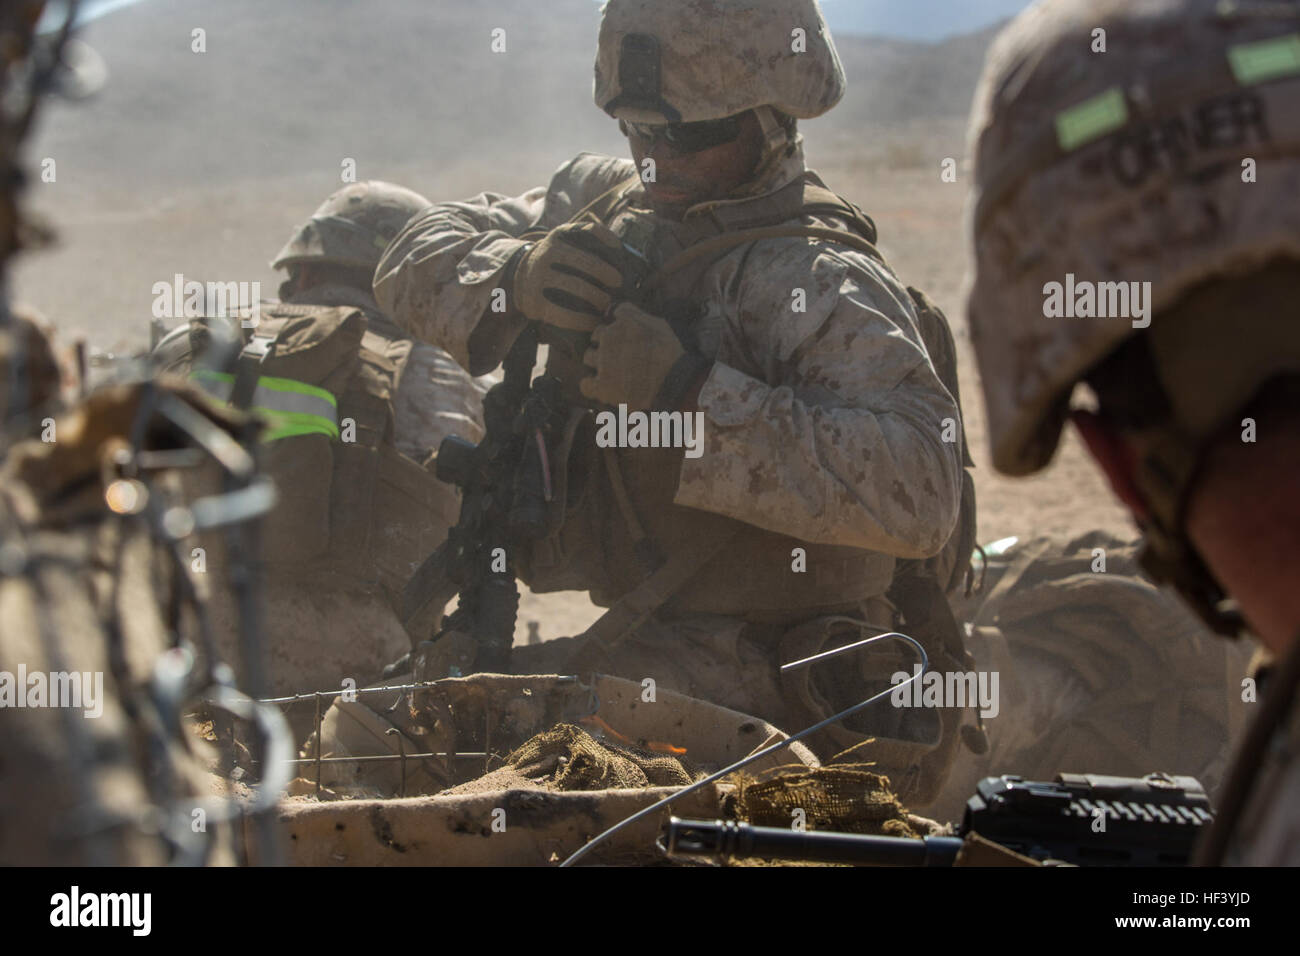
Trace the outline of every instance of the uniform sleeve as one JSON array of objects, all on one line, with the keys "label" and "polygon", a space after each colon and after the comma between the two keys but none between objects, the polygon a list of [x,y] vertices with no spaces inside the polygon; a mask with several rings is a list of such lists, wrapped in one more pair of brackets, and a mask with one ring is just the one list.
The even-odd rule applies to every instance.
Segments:
[{"label": "uniform sleeve", "polygon": [[414,337],[442,347],[473,374],[482,374],[495,366],[524,325],[523,320],[498,313],[497,334],[488,339],[479,335],[472,355],[469,341],[481,319],[492,307],[505,267],[524,242],[517,238],[535,225],[542,213],[547,190],[540,187],[513,199],[488,192],[468,201],[438,204],[413,219],[387,249],[376,271],[374,293],[379,304],[403,330]]},{"label": "uniform sleeve", "polygon": [[731,330],[698,400],[705,415],[702,454],[684,460],[675,503],[714,512],[814,543],[856,547],[908,558],[928,557],[940,551],[956,526],[961,492],[960,412],[929,361],[904,291],[870,264],[823,252],[804,272],[806,288],[789,280],[791,269],[757,256],[725,309]]},{"label": "uniform sleeve", "polygon": [[488,192],[468,201],[437,204],[414,218],[388,247],[375,273],[374,294],[381,307],[411,336],[444,348],[473,375],[483,375],[496,367],[526,323],[509,308],[509,290],[503,288],[506,265],[525,243],[519,237],[532,230],[554,228],[564,223],[588,201],[627,173],[628,162],[584,153],[558,170],[549,187],[540,187],[513,198]]}]

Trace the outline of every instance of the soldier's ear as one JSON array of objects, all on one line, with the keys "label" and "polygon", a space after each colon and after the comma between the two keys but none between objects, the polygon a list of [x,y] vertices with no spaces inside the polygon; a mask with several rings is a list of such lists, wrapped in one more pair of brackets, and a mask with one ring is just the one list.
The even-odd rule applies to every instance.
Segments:
[{"label": "soldier's ear", "polygon": [[1115,494],[1139,521],[1146,522],[1149,518],[1149,508],[1136,484],[1138,452],[1123,436],[1092,411],[1072,410],[1071,418],[1094,459],[1105,473]]}]

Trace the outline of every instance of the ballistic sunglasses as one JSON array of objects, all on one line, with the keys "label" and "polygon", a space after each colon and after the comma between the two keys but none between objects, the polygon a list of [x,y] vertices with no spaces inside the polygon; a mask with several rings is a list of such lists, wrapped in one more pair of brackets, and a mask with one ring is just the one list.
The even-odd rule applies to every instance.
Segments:
[{"label": "ballistic sunglasses", "polygon": [[690,123],[656,124],[644,124],[621,120],[620,125],[624,135],[636,137],[654,144],[661,140],[680,153],[687,154],[696,153],[735,141],[740,133],[742,114],[718,120]]}]

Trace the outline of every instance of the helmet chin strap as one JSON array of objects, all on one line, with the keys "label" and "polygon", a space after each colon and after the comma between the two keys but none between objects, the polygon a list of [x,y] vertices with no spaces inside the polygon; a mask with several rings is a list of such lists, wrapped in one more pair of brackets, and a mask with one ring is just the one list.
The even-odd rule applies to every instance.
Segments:
[{"label": "helmet chin strap", "polygon": [[754,112],[754,116],[758,118],[758,124],[763,130],[763,153],[776,152],[783,149],[790,141],[790,136],[776,116],[776,111],[770,107],[758,107]]},{"label": "helmet chin strap", "polygon": [[779,120],[774,109],[769,106],[762,106],[753,110],[764,136],[762,156],[747,182],[736,191],[735,197],[740,198],[755,193],[782,162],[793,148],[795,141],[787,129]]},{"label": "helmet chin strap", "polygon": [[753,111],[759,122],[764,136],[764,160],[760,165],[765,166],[772,155],[781,153],[791,142],[790,136],[785,126],[778,120],[775,110],[769,106],[760,106]]},{"label": "helmet chin strap", "polygon": [[1150,521],[1143,527],[1144,546],[1140,560],[1147,573],[1158,582],[1168,584],[1178,590],[1211,630],[1225,637],[1238,638],[1245,629],[1245,623],[1234,601],[1229,600],[1184,530],[1189,492],[1198,472],[1202,450],[1193,452],[1197,445],[1185,431],[1171,423],[1147,435],[1151,445],[1139,465],[1137,482],[1151,509]]}]

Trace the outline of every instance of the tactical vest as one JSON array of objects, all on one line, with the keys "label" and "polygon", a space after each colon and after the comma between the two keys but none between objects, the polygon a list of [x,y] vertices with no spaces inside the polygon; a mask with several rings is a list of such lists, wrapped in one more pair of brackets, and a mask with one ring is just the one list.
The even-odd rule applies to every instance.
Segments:
[{"label": "tactical vest", "polygon": [[[223,371],[196,369],[190,376],[218,400],[246,405],[267,418],[263,465],[277,484],[279,503],[263,524],[262,558],[270,571],[315,585],[370,588],[378,584],[397,593],[422,559],[437,546],[455,519],[456,500],[449,488],[395,449],[393,400],[412,347],[410,340],[386,338],[368,330],[368,317],[361,308],[273,304],[261,308],[255,329],[241,329],[246,344],[233,366]],[[165,364],[164,371],[187,370],[209,347],[212,320],[197,320],[189,326],[187,355]]]},{"label": "tactical vest", "polygon": [[[599,449],[594,442],[594,415],[574,414],[556,459],[563,464],[558,500],[567,507],[553,522],[554,534],[534,547],[530,560],[521,563],[522,575],[535,592],[590,588],[593,602],[605,606],[629,592],[668,556],[687,551],[701,556],[700,564],[663,604],[664,613],[715,613],[769,621],[775,613],[795,620],[820,611],[843,609],[888,592],[895,577],[896,559],[891,555],[802,541],[723,516],[672,504],[679,481],[682,453],[672,449]],[[697,327],[699,297],[692,294],[710,267],[738,246],[764,239],[791,237],[814,238],[853,248],[885,264],[875,248],[876,227],[859,208],[828,190],[810,171],[775,194],[755,202],[711,207],[682,225],[658,221],[651,236],[644,215],[631,212],[631,192],[640,182],[634,177],[603,195],[574,218],[605,223],[650,263],[650,277],[641,285],[644,307],[698,331],[696,346],[711,357],[719,345],[713,330]],[[974,540],[974,485],[965,472],[961,519],[944,552],[924,564],[943,591],[963,579]],[[921,293],[909,288],[917,307],[921,335],[944,385],[958,401],[955,349],[945,316]],[[585,374],[580,357],[552,347],[547,371],[571,385]],[[807,573],[790,573],[793,549],[805,551]],[[961,434],[965,466],[972,466]]]}]

